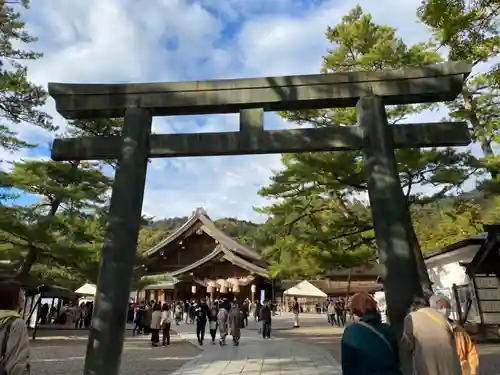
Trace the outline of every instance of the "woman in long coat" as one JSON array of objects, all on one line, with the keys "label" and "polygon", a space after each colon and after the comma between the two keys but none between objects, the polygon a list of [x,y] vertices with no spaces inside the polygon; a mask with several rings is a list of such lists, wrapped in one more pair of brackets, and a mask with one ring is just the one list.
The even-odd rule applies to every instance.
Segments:
[{"label": "woman in long coat", "polygon": [[223,346],[225,345],[225,339],[228,333],[228,311],[226,310],[226,306],[222,304],[217,315],[217,323],[219,331],[220,341],[220,345]]},{"label": "woman in long coat", "polygon": [[236,301],[232,304],[232,305],[231,309],[229,313],[229,323],[230,333],[233,338],[233,344],[234,346],[238,346],[241,333],[241,317],[240,310]]}]

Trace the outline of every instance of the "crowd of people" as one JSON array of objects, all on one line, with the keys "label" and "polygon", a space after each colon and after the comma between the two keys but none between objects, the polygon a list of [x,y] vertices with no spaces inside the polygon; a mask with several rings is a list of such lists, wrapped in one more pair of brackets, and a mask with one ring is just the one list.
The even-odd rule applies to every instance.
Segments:
[{"label": "crowd of people", "polygon": [[[376,302],[372,296],[366,293],[356,293],[344,308],[354,316],[354,320],[345,327],[341,342],[341,362],[343,375],[398,375],[407,374],[430,375],[478,375],[479,359],[475,345],[465,329],[450,319],[451,305],[450,300],[441,295],[432,296],[429,300],[417,299],[404,320],[401,338],[397,338],[394,328],[388,323],[383,323]],[[212,344],[216,346],[217,336],[220,346],[226,345],[226,337],[231,334],[234,347],[239,345],[242,330],[248,323],[248,316],[253,309],[255,319],[262,323],[260,333],[264,339],[270,338],[273,312],[273,306],[269,300],[258,307],[247,300],[240,306],[236,300],[222,299],[211,301],[203,299],[163,305],[154,301],[136,308],[134,333],[150,334],[152,346],[160,346],[160,333],[164,345],[170,345],[170,329],[173,322],[194,325],[200,346],[204,343],[207,324]],[[1,281],[0,286],[0,340],[2,352],[0,356],[0,373],[10,375],[29,375],[29,339],[26,325],[20,314],[25,302],[25,296],[21,284],[16,281]],[[299,304],[295,298],[291,309],[294,313],[294,325],[298,326]],[[332,307],[326,312],[335,310],[336,301],[330,301]]]},{"label": "crowd of people", "polygon": [[165,303],[161,303],[153,300],[147,303],[142,303],[134,307],[134,322],[133,335],[142,334],[150,334],[152,346],[160,346],[160,332],[162,337],[161,344],[165,346],[170,344],[170,332],[172,324],[194,324],[199,345],[203,345],[207,327],[210,333],[211,343],[215,346],[218,332],[219,338],[219,344],[222,346],[226,345],[226,336],[231,335],[233,345],[238,347],[241,335],[241,329],[247,327],[249,317],[252,313],[255,320],[261,322],[260,332],[265,340],[271,337],[271,324],[273,312],[273,306],[270,301],[252,303],[246,298],[240,306],[236,299],[218,298],[211,301],[207,298]]},{"label": "crowd of people", "polygon": [[324,308],[326,312],[328,321],[329,324],[334,325],[341,327],[345,326],[348,313],[348,306],[344,298],[330,299],[330,298],[325,301]]},{"label": "crowd of people", "polygon": [[49,307],[49,304],[45,303],[39,306],[37,318],[39,324],[57,324],[59,325],[77,328],[89,328],[91,325],[91,321],[93,309],[93,301],[86,301],[79,304],[70,302],[67,304],[62,306],[58,309],[54,306]]}]

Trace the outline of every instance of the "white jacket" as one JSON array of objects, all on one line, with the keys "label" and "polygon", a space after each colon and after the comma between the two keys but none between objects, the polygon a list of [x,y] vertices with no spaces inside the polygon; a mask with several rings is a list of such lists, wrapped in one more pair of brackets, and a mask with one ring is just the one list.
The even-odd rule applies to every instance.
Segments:
[{"label": "white jacket", "polygon": [[330,303],[327,308],[327,313],[330,314],[334,314],[335,312],[335,305],[332,303]]},{"label": "white jacket", "polygon": [[160,326],[164,327],[164,324],[171,323],[172,318],[171,317],[171,311],[169,310],[167,311],[162,311],[161,314],[161,319]]},{"label": "white jacket", "polygon": [[161,323],[160,325],[162,314],[162,312],[157,310],[156,310],[152,312],[150,327],[152,329],[160,329],[161,327]]}]

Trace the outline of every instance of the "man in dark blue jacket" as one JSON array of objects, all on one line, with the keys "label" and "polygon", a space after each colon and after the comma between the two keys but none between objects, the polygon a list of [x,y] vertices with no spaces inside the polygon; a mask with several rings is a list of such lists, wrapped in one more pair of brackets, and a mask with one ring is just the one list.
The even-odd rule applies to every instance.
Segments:
[{"label": "man in dark blue jacket", "polygon": [[196,322],[196,333],[199,345],[203,345],[204,338],[206,326],[208,318],[209,310],[208,306],[205,299],[194,305],[194,311]]},{"label": "man in dark blue jacket", "polygon": [[263,307],[261,308],[260,315],[260,319],[262,326],[262,335],[264,339],[272,337],[271,336],[272,311],[271,306],[269,301],[265,301]]}]

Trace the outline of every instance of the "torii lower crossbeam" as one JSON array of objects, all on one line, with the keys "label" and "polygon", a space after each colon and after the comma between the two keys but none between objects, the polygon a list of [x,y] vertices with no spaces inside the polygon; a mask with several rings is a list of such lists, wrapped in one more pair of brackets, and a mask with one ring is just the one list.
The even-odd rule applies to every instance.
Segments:
[{"label": "torii lower crossbeam", "polygon": [[[259,131],[252,134],[236,132],[150,135],[149,140],[148,157],[153,158],[202,156],[267,154],[324,151],[360,150],[363,146],[363,130],[357,126],[334,126],[326,128]],[[395,148],[462,146],[470,144],[470,135],[466,122],[441,122],[439,123],[400,124],[390,126]],[[122,138],[117,136],[107,137],[84,137],[55,140],[52,149],[52,159],[61,161],[66,160],[101,160],[118,159]]]}]

